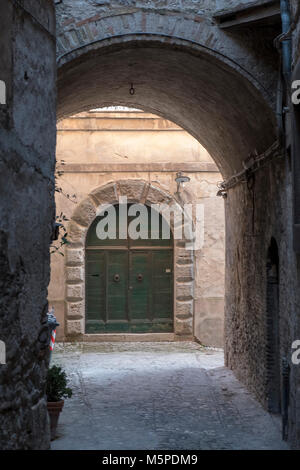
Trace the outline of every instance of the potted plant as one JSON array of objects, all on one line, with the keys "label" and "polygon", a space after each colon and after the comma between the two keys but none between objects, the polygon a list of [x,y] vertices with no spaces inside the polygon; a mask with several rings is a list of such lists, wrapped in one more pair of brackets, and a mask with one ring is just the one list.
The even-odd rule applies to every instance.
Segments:
[{"label": "potted plant", "polygon": [[70,398],[72,395],[72,390],[67,387],[67,379],[66,374],[61,367],[53,365],[52,367],[48,369],[46,390],[47,400],[47,405],[50,421],[51,436],[51,440],[55,439],[57,426],[60,413],[62,411],[64,404],[64,398]]}]

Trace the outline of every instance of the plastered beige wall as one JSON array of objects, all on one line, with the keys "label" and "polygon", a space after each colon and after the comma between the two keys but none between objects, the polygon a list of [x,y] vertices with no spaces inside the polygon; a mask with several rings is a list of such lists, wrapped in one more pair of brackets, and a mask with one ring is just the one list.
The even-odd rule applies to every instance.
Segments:
[{"label": "plastered beige wall", "polygon": [[[174,196],[178,188],[175,180],[177,171],[181,170],[190,177],[190,181],[181,192],[181,203],[201,202],[204,206],[204,221],[205,235],[203,248],[195,253],[194,306],[193,335],[205,345],[222,347],[223,343],[224,288],[224,206],[222,198],[217,198],[217,184],[222,178],[206,150],[190,135],[174,124],[153,115],[139,112],[105,112],[83,113],[58,123],[57,150],[57,159],[58,167],[63,173],[56,182],[66,195],[56,194],[57,213],[62,212],[70,219],[78,204],[94,190],[108,183],[123,180],[142,180],[157,186]],[[57,253],[52,255],[51,270],[51,280],[49,288],[49,303],[54,306],[60,325],[58,329],[58,339],[64,339],[65,311],[65,257]],[[76,204],[67,198],[67,194],[76,197]]]}]

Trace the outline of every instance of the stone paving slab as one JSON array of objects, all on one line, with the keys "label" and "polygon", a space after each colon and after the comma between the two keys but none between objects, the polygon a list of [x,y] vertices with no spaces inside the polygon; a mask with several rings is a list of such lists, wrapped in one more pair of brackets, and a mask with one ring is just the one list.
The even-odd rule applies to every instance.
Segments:
[{"label": "stone paving slab", "polygon": [[51,444],[52,449],[77,450],[163,450],[246,449],[288,449],[287,445],[281,440],[280,421],[264,410],[224,365],[223,351],[203,348],[196,343],[109,343],[57,344],[52,362],[62,365],[67,372],[73,391],[73,398],[66,401],[58,429],[58,438]]}]

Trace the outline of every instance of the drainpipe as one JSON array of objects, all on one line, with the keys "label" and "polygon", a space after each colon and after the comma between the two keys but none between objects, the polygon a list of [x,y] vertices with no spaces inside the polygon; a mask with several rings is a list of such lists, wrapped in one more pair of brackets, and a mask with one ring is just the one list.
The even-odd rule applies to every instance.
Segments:
[{"label": "drainpipe", "polygon": [[276,114],[277,124],[277,134],[278,140],[283,147],[284,145],[284,141],[283,126],[284,128],[283,119],[283,86],[282,65],[282,56],[280,53],[280,62],[278,75],[277,88]]},{"label": "drainpipe", "polygon": [[[284,95],[283,76],[286,84],[289,90],[292,65],[292,51],[291,34],[293,26],[291,23],[291,17],[289,7],[289,0],[280,0],[280,4],[282,28],[282,33],[275,39],[274,44],[279,51],[280,57],[279,73],[277,89],[277,100],[276,113],[277,119],[278,139],[282,146],[284,146],[284,120],[283,97]],[[280,43],[282,47],[280,48]]]},{"label": "drainpipe", "polygon": [[289,0],[281,0],[280,3],[281,14],[282,26],[282,34],[281,38],[282,48],[282,62],[283,74],[286,80],[286,84],[289,84],[291,76],[292,62],[292,44],[291,37],[288,37],[288,33],[290,32],[291,26],[291,18],[289,4]]}]

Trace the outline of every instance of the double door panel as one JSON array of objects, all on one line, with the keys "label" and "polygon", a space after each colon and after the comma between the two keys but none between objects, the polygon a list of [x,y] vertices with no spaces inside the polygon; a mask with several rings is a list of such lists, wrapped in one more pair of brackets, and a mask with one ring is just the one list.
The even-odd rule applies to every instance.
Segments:
[{"label": "double door panel", "polygon": [[173,254],[172,250],[87,250],[86,260],[86,333],[123,333],[173,332]]}]

